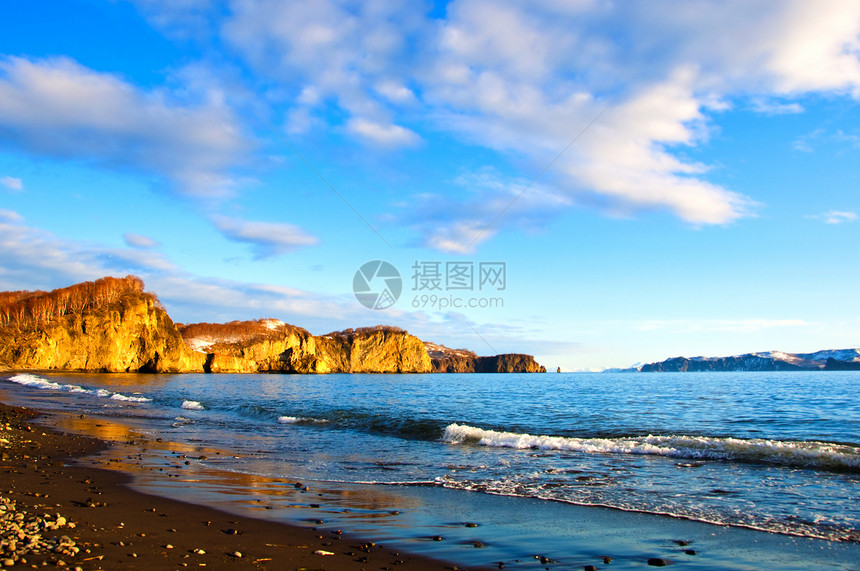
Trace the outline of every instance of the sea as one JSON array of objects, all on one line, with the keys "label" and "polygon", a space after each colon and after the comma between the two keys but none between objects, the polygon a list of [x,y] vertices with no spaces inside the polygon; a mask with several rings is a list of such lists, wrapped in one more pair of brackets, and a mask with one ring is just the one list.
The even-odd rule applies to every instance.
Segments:
[{"label": "sea", "polygon": [[375,538],[389,545],[474,567],[517,569],[574,568],[611,561],[612,568],[644,568],[655,558],[690,569],[860,569],[860,371],[826,372],[461,374],[183,375],[0,373],[0,399],[53,412],[45,421],[64,429],[96,435],[116,443],[113,448],[83,462],[132,473],[137,488],[252,516]]}]

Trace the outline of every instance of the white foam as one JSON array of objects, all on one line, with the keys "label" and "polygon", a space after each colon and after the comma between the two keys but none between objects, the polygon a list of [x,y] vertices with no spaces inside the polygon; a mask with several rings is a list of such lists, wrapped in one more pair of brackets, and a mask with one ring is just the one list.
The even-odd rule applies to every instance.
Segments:
[{"label": "white foam", "polygon": [[60,390],[64,387],[61,384],[49,381],[35,375],[23,373],[15,375],[8,380],[24,386],[28,386],[36,388],[56,390]]},{"label": "white foam", "polygon": [[283,424],[301,424],[299,423],[317,424],[326,423],[327,421],[323,419],[318,419],[307,417],[281,416],[278,419],[278,423]]},{"label": "white foam", "polygon": [[860,448],[823,442],[797,442],[757,439],[719,438],[691,436],[653,436],[618,438],[576,438],[552,436],[543,436],[486,430],[466,425],[452,424],[445,429],[442,441],[458,444],[472,443],[484,446],[512,448],[569,451],[592,454],[606,453],[655,455],[691,459],[732,460],[831,470],[860,471]]},{"label": "white foam", "polygon": [[152,400],[142,396],[127,396],[120,393],[116,393],[105,389],[88,389],[78,385],[57,383],[32,374],[22,373],[8,378],[9,381],[25,386],[38,389],[65,391],[74,394],[84,394],[113,400],[144,403]]},{"label": "white foam", "polygon": [[205,410],[205,407],[201,403],[197,401],[187,400],[183,400],[182,405],[181,403],[181,408],[187,410]]},{"label": "white foam", "polygon": [[112,400],[124,401],[129,402],[149,402],[152,400],[145,397],[133,396],[128,396],[117,393],[113,393],[109,398]]}]

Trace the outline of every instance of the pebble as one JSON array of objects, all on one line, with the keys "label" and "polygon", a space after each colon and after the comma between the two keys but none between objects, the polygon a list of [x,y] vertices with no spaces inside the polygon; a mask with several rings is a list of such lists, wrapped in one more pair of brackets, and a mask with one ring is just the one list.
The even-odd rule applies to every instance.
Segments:
[{"label": "pebble", "polygon": [[236,551],[232,553],[232,556],[236,558],[242,558],[242,553],[238,551]]},{"label": "pebble", "polygon": [[70,557],[77,555],[80,549],[72,539],[65,535],[58,537],[51,537],[51,532],[67,527],[73,527],[66,518],[58,514],[54,515],[30,516],[23,510],[19,510],[15,501],[5,497],[0,497],[0,552],[7,554],[0,562],[5,567],[13,566],[19,561],[23,562],[25,556],[30,553],[47,551],[59,555]]},{"label": "pebble", "polygon": [[660,567],[667,566],[671,563],[669,561],[661,558],[651,558],[647,560],[647,564],[651,566],[655,566]]}]

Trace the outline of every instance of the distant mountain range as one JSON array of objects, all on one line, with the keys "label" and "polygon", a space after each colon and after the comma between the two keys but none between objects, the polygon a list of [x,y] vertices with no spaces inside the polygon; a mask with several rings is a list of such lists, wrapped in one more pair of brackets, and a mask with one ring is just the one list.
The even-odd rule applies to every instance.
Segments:
[{"label": "distant mountain range", "polygon": [[776,351],[760,352],[727,357],[675,357],[659,362],[640,365],[626,369],[612,369],[611,372],[684,372],[759,371],[804,371],[827,370],[860,370],[860,349],[853,348],[837,350],[823,350],[812,353],[788,353]]}]

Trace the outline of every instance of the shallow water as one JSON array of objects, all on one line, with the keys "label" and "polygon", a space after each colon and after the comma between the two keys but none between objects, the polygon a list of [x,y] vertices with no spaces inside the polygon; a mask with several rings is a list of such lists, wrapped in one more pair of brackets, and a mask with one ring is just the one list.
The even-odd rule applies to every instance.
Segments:
[{"label": "shallow water", "polygon": [[[704,525],[701,532],[677,518],[777,532],[784,535],[756,534],[732,548],[735,567],[752,558],[756,542],[769,544],[774,553],[795,553],[777,567],[782,568],[808,557],[847,568],[860,557],[860,457],[860,407],[852,397],[860,382],[858,372],[820,373],[453,375],[16,375],[0,385],[13,400],[113,421],[119,428],[176,443],[195,458],[208,449],[207,459],[186,465],[180,464],[173,479],[151,470],[139,485],[165,489],[193,483],[204,497],[227,497],[232,509],[254,509],[266,516],[307,522],[324,519],[343,528],[398,537],[420,551],[454,550],[472,564],[522,560],[539,544],[576,564],[588,557],[590,535],[571,522],[583,520],[596,527],[620,560],[665,552],[686,565],[726,567],[727,560],[685,555],[672,540],[673,525],[724,554],[730,541],[724,526]],[[269,510],[253,505],[260,497],[247,490],[289,491],[298,479],[324,491],[312,509],[288,494],[264,494]],[[456,508],[498,523],[481,527],[483,549],[474,549],[474,531],[437,518]],[[376,508],[344,508],[344,497],[373,496]],[[152,452],[149,466],[170,466],[171,451]],[[642,517],[649,518],[650,539],[616,530],[639,529]],[[523,515],[520,524],[498,514],[506,509]],[[296,512],[326,510],[326,519]],[[453,534],[456,539],[434,542],[427,537]],[[788,536],[850,541],[813,541]],[[651,537],[667,526],[661,539]]]}]

